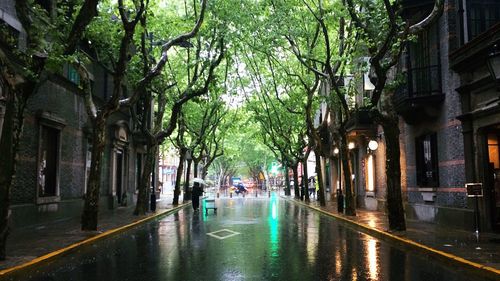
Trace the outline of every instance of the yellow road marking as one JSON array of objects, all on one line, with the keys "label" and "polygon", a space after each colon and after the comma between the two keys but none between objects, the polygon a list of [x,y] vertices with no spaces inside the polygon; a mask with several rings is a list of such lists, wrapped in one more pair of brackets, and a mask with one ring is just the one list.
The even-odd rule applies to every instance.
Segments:
[{"label": "yellow road marking", "polygon": [[290,199],[286,198],[284,199],[289,200],[301,205],[306,206],[313,209],[326,215],[331,216],[358,226],[364,229],[375,232],[381,235],[388,237],[424,250],[447,258],[460,263],[479,269],[487,271],[489,273],[500,275],[500,270],[471,261],[455,255],[441,251],[405,238],[380,230],[347,218],[345,217],[334,214],[317,207],[309,205],[305,203]]},{"label": "yellow road marking", "polygon": [[112,235],[116,234],[140,224],[145,222],[176,211],[192,203],[185,203],[171,209],[165,210],[148,217],[138,220],[127,225],[112,229],[68,246],[36,258],[30,261],[17,266],[16,266],[2,270],[0,270],[0,277],[5,276],[8,274],[18,271],[22,269],[26,269],[39,263],[53,258],[61,255],[71,250],[84,245],[89,244],[93,242]]}]

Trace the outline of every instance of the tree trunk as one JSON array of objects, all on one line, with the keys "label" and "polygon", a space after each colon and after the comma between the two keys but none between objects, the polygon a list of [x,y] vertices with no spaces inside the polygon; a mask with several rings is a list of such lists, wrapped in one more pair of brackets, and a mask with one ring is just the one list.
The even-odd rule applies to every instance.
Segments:
[{"label": "tree trunk", "polygon": [[185,156],[186,154],[184,148],[180,150],[179,164],[177,170],[174,192],[173,205],[178,205],[179,203],[179,198],[181,191],[181,184],[182,176],[184,172],[184,166]]},{"label": "tree trunk", "polygon": [[140,183],[138,190],[138,195],[135,209],[133,215],[145,215],[148,210],[149,210],[148,205],[149,199],[148,201],[148,196],[150,192],[151,181],[151,177],[153,170],[154,164],[156,157],[155,157],[158,146],[156,145],[148,145],[147,148],[146,159],[144,163],[143,174],[142,172]]},{"label": "tree trunk", "polygon": [[290,196],[291,195],[290,184],[290,179],[288,171],[289,171],[289,168],[285,166],[285,194],[286,196]]},{"label": "tree trunk", "polygon": [[351,216],[355,216],[356,214],[355,199],[352,187],[351,169],[349,161],[348,149],[347,144],[347,137],[345,132],[341,132],[341,145],[340,147],[341,159],[343,170],[344,180],[345,204],[345,214]]},{"label": "tree trunk", "polygon": [[191,170],[192,160],[188,160],[187,162],[186,172],[186,176],[184,184],[184,192],[183,201],[185,202],[191,200],[192,194],[190,187],[189,189],[190,179],[190,174]]},{"label": "tree trunk", "polygon": [[317,154],[315,151],[316,164],[316,168],[315,169],[317,176],[318,185],[319,189],[317,192],[316,197],[317,195],[321,206],[325,206],[326,205],[324,187],[323,176],[321,166],[321,157],[318,152]]},{"label": "tree trunk", "polygon": [[23,119],[19,120],[16,120],[16,97],[13,95],[7,98],[6,111],[4,117],[3,129],[0,138],[0,150],[2,154],[2,161],[0,161],[0,260],[6,260],[6,242],[9,232],[10,196],[10,192],[12,187],[13,178],[15,174],[17,149],[20,138],[18,137],[21,133],[16,130],[22,130],[22,125]]},{"label": "tree trunk", "polygon": [[91,156],[92,158],[86,193],[84,207],[81,219],[81,229],[87,231],[97,231],[100,189],[101,171],[103,154],[105,145],[105,119],[101,116],[99,116],[93,121],[92,148]]},{"label": "tree trunk", "polygon": [[395,231],[402,231],[406,230],[406,225],[401,190],[401,175],[400,156],[399,135],[400,133],[398,125],[398,119],[396,115],[392,115],[385,118],[381,124],[384,131],[386,146],[386,173],[387,195],[387,210],[389,222],[389,229]]},{"label": "tree trunk", "polygon": [[[6,242],[9,232],[10,206],[10,200],[12,185],[16,172],[17,162],[17,158],[21,136],[23,131],[25,109],[29,98],[36,92],[37,86],[37,80],[28,81],[21,84],[12,85],[2,77],[2,82],[5,82],[4,93],[6,99],[4,119],[0,136],[0,150],[1,154],[0,167],[0,260],[6,260]],[[10,73],[9,69],[3,74]],[[34,71],[39,75],[40,71]],[[1,67],[6,67],[3,63]]]},{"label": "tree trunk", "polygon": [[201,175],[200,175],[202,179],[205,179],[208,173],[208,169],[209,167],[208,165],[204,165],[202,168],[201,173]]},{"label": "tree trunk", "polygon": [[292,165],[292,166],[294,181],[294,187],[295,199],[300,199],[299,181],[298,180],[298,171],[297,164],[296,164]]},{"label": "tree trunk", "polygon": [[193,170],[193,176],[194,178],[198,177],[198,172],[199,162],[194,160],[193,161],[193,165],[194,163]]},{"label": "tree trunk", "polygon": [[302,170],[303,170],[302,180],[301,193],[302,193],[301,198],[302,200],[306,200],[308,203],[310,200],[308,190],[308,179],[307,162],[308,156],[309,158],[310,151],[308,150],[305,155],[303,161],[302,166],[303,166]]}]

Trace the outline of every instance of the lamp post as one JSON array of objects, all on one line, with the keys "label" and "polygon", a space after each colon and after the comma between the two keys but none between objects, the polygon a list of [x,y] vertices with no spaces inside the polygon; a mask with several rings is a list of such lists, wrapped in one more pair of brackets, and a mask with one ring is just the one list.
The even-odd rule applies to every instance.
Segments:
[{"label": "lamp post", "polygon": [[339,150],[338,148],[334,148],[333,154],[337,156],[337,180],[338,184],[337,189],[337,209],[338,213],[343,213],[344,209],[344,198],[341,187],[341,181],[342,183],[341,174],[341,162]]},{"label": "lamp post", "polygon": [[189,171],[191,167],[188,165],[192,162],[190,162],[192,159],[191,152],[190,150],[186,148],[184,155],[184,159],[185,163],[184,167],[185,171],[183,171],[184,175],[184,188],[183,201],[185,202],[189,200],[191,200],[191,193],[189,189],[188,176],[189,178]]},{"label": "lamp post", "polygon": [[6,102],[2,95],[2,90],[3,92],[2,85],[0,82],[0,137],[1,139],[3,123],[6,109]]}]

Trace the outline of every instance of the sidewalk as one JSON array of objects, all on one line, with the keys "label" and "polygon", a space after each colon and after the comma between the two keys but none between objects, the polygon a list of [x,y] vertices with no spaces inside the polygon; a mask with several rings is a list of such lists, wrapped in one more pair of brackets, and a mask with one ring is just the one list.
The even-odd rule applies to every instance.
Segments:
[{"label": "sidewalk", "polygon": [[[8,237],[7,244],[7,260],[0,262],[0,280],[2,276],[2,270],[22,265],[40,257],[93,237],[98,238],[100,234],[117,229],[129,224],[157,216],[174,209],[181,208],[186,205],[181,203],[176,208],[172,204],[173,197],[163,195],[157,202],[157,207],[156,212],[147,214],[144,216],[133,216],[133,207],[120,207],[111,211],[103,212],[99,215],[98,228],[100,230],[93,232],[85,232],[80,230],[80,219],[76,218],[60,221],[45,225],[36,227],[28,227],[20,229],[13,229]],[[181,197],[180,202],[183,202]]]},{"label": "sidewalk", "polygon": [[500,280],[500,234],[496,233],[480,233],[479,238],[471,231],[460,230],[425,222],[409,220],[407,222],[407,230],[403,232],[388,232],[388,221],[387,217],[384,213],[376,211],[356,210],[357,216],[346,216],[337,212],[337,202],[327,201],[325,206],[320,206],[319,201],[313,200],[308,203],[293,199],[289,197],[284,197],[297,203],[302,204],[315,209],[328,215],[335,217],[344,223],[360,231],[392,243],[396,243],[403,247],[422,252],[459,267],[468,269],[484,275],[495,280]]}]

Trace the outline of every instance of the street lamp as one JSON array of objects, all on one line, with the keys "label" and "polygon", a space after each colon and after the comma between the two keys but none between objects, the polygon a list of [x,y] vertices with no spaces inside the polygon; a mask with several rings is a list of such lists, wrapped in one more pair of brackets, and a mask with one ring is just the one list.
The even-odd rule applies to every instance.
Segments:
[{"label": "street lamp", "polygon": [[368,144],[368,149],[371,151],[375,151],[378,147],[378,142],[375,140],[370,140]]},{"label": "street lamp", "polygon": [[185,162],[186,160],[185,168],[184,187],[184,196],[183,200],[190,200],[191,198],[191,193],[189,192],[189,188],[188,179],[189,169],[188,165],[192,158],[191,152],[188,148],[185,153]]},{"label": "street lamp", "polygon": [[353,142],[349,142],[348,144],[348,148],[349,150],[353,150],[355,147],[355,143]]},{"label": "street lamp", "polygon": [[488,55],[487,59],[487,63],[488,69],[490,73],[491,78],[493,79],[496,84],[497,89],[500,89],[500,82],[499,84],[500,78],[500,51],[499,46],[495,44],[492,49],[492,52]]}]

